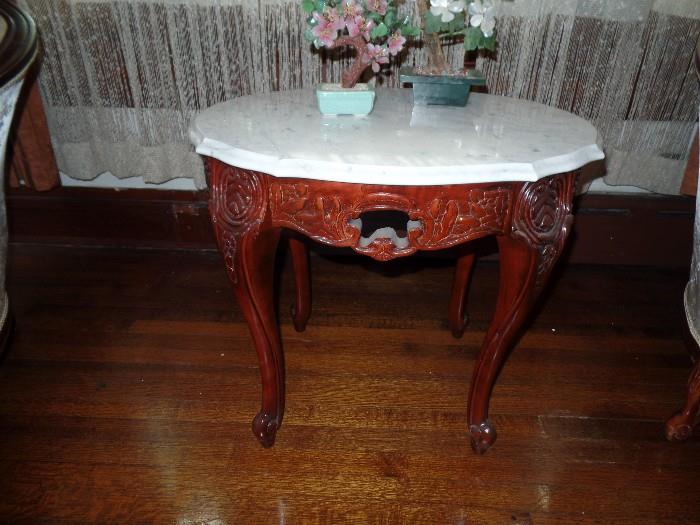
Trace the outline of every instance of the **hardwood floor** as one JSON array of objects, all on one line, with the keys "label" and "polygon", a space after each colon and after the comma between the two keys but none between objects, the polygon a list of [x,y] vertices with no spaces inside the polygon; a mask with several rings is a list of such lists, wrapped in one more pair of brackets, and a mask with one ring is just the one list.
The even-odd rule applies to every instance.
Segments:
[{"label": "hardwood floor", "polygon": [[445,260],[403,260],[383,265],[359,258],[313,257],[313,311],[306,333],[296,333],[291,323],[292,275],[287,266],[281,277],[280,307],[287,368],[287,413],[273,449],[263,450],[251,433],[250,422],[258,409],[260,390],[256,359],[245,325],[233,299],[217,252],[86,249],[13,245],[8,286],[17,321],[16,337],[0,369],[0,523],[357,524],[663,524],[700,523],[700,439],[677,445],[663,440],[663,420],[681,406],[690,365],[683,343],[682,291],[688,272],[638,268],[573,266],[566,268],[503,371],[493,395],[491,412],[500,437],[485,457],[472,454],[466,429],[466,401],[474,359],[495,303],[498,265],[483,262],[477,266],[469,304],[471,322],[461,340],[453,339],[446,323],[452,268]]}]

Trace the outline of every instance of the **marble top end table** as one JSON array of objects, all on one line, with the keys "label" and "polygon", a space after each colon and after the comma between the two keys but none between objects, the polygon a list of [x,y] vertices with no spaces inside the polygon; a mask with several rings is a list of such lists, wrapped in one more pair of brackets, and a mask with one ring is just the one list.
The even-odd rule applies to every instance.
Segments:
[{"label": "marble top end table", "polygon": [[[349,248],[383,262],[424,250],[444,249],[487,236],[497,236],[500,256],[500,288],[495,312],[476,363],[468,403],[468,425],[474,451],[484,453],[497,437],[488,417],[489,398],[499,371],[563,247],[572,223],[572,203],[578,170],[589,162],[604,158],[593,125],[569,113],[528,101],[475,93],[466,108],[412,107],[410,91],[384,89],[379,91],[374,112],[366,118],[320,116],[312,89],[242,97],[210,107],[194,119],[189,133],[198,153],[205,157],[210,187],[210,211],[220,248],[236,297],[249,326],[258,356],[262,381],[262,408],[253,421],[253,432],[266,448],[272,445],[283,418],[285,374],[272,290],[274,258],[282,227],[328,245]],[[298,285],[295,326],[302,331],[310,312],[302,245],[293,243],[291,251]],[[474,256],[459,259],[450,310],[450,325],[459,336],[463,297]],[[402,212],[406,217],[405,234],[385,226],[364,237],[362,223],[364,214],[384,210]]]}]

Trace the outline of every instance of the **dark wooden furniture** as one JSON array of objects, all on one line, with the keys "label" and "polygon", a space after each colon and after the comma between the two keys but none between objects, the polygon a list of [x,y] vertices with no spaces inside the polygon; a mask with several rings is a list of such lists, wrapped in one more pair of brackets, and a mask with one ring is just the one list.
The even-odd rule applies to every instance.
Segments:
[{"label": "dark wooden furniture", "polygon": [[[498,373],[560,254],[572,224],[571,206],[577,172],[548,177],[535,182],[511,182],[441,186],[387,186],[327,182],[304,179],[284,179],[227,165],[207,157],[211,191],[210,209],[218,241],[234,291],[250,328],[258,354],[263,388],[262,407],[253,422],[253,432],[265,448],[271,446],[283,419],[285,398],[285,370],[273,300],[273,265],[281,228],[287,228],[322,243],[339,247],[349,247],[359,253],[384,261],[412,254],[419,250],[439,250],[490,235],[497,235],[501,260],[501,282],[496,311],[487,333],[474,371],[469,400],[469,430],[474,451],[482,454],[494,443],[496,432],[488,417],[489,398]],[[358,220],[364,213],[379,210],[396,210],[406,213],[409,218],[407,237],[401,239],[362,237]],[[295,261],[298,286],[294,323],[297,330],[303,330],[310,311],[305,249],[293,240],[291,253]],[[454,296],[461,301],[472,261],[467,255],[458,268]],[[458,332],[461,328],[461,304],[452,309],[460,317],[451,319],[452,330]]]},{"label": "dark wooden furniture", "polygon": [[13,325],[9,302],[5,289],[5,263],[7,255],[7,224],[4,195],[6,154],[11,136],[10,132],[13,126],[13,118],[16,105],[29,68],[36,58],[38,51],[37,31],[33,20],[26,13],[10,3],[0,1],[0,172],[2,184],[0,188],[0,352],[4,349],[9,339]]},{"label": "dark wooden furniture", "polygon": [[20,187],[39,192],[48,191],[60,185],[59,171],[57,166],[39,87],[38,74],[35,70],[27,80],[28,86],[18,104],[14,145],[10,153],[9,180],[10,186],[14,188]]},{"label": "dark wooden furniture", "polygon": [[[258,356],[263,389],[262,406],[253,422],[254,434],[265,447],[272,446],[285,414],[285,368],[273,299],[273,266],[282,228],[331,247],[344,247],[382,262],[424,251],[458,249],[476,239],[495,235],[500,251],[501,284],[495,311],[474,369],[468,404],[468,425],[473,450],[482,454],[493,444],[497,434],[489,417],[489,400],[496,378],[563,248],[572,224],[572,202],[577,175],[586,164],[605,157],[596,144],[597,131],[588,122],[572,114],[532,102],[476,93],[466,108],[442,108],[413,106],[409,90],[382,90],[371,116],[365,119],[324,118],[318,113],[313,92],[307,89],[242,97],[210,107],[193,120],[189,133],[198,153],[205,157],[211,194],[209,206],[218,242],[236,297],[248,323]],[[296,330],[304,330],[311,309],[307,254],[300,238],[292,238],[291,251],[297,288],[293,318]],[[463,308],[473,257],[465,250],[457,266],[448,321],[453,335],[459,336],[464,328]]]}]

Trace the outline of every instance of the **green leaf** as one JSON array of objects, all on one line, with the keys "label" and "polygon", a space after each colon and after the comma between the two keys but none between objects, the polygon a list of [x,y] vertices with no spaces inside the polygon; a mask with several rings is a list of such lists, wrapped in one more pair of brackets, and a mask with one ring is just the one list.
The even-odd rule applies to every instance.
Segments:
[{"label": "green leaf", "polygon": [[371,12],[367,14],[366,18],[371,20],[375,22],[375,24],[378,24],[382,22],[382,16],[377,13],[373,12]]},{"label": "green leaf", "polygon": [[468,51],[472,51],[478,49],[482,39],[483,35],[482,31],[476,27],[468,27],[464,32],[464,48]]},{"label": "green leaf", "polygon": [[384,18],[384,24],[389,28],[393,28],[396,22],[396,12],[392,10],[388,10]]},{"label": "green leaf", "polygon": [[453,20],[447,24],[449,33],[456,33],[460,32],[464,29],[465,25],[465,20],[463,14],[457,14]]},{"label": "green leaf", "polygon": [[401,32],[404,37],[416,37],[420,36],[420,29],[417,27],[410,25],[405,25],[400,28]]},{"label": "green leaf", "polygon": [[480,48],[486,49],[490,51],[495,51],[496,49],[496,36],[494,35],[489,36],[491,37],[483,37],[480,44]]},{"label": "green leaf", "polygon": [[429,11],[424,18],[424,25],[425,33],[430,34],[437,33],[441,32],[443,24],[440,17],[434,15]]},{"label": "green leaf", "polygon": [[374,27],[371,32],[371,39],[380,38],[387,35],[388,33],[388,28],[383,22],[379,24],[379,25]]},{"label": "green leaf", "polygon": [[324,0],[315,0],[315,9],[313,9],[319,12],[319,13],[323,11],[326,5],[326,1]]},{"label": "green leaf", "polygon": [[303,0],[302,3],[302,8],[305,12],[309,14],[313,12],[315,7],[315,3],[314,0]]}]

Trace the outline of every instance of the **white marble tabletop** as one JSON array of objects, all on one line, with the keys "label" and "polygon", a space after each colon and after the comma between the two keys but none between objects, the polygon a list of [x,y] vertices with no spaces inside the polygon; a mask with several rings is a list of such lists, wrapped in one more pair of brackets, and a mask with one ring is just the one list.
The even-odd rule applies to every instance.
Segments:
[{"label": "white marble tabletop", "polygon": [[190,135],[197,152],[237,167],[255,170],[279,177],[294,177],[353,183],[397,185],[434,185],[507,181],[534,181],[549,175],[575,170],[592,161],[605,158],[597,144],[597,131],[587,121],[570,113],[533,102],[498,96],[474,93],[465,108],[434,106],[413,107],[410,89],[378,89],[375,110],[367,117],[338,116],[332,117],[322,116],[317,109],[314,90],[309,89],[241,97],[215,105],[196,116],[190,127]]}]

